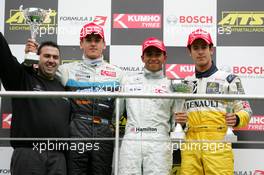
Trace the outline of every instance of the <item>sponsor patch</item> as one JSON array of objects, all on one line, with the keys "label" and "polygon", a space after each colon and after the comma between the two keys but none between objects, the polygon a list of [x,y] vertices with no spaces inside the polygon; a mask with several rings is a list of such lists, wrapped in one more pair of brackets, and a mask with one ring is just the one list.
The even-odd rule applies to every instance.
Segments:
[{"label": "sponsor patch", "polygon": [[207,94],[219,94],[220,92],[219,87],[219,83],[215,82],[207,82],[206,91]]},{"label": "sponsor patch", "polygon": [[246,109],[250,109],[251,108],[249,102],[247,101],[242,101],[243,108]]},{"label": "sponsor patch", "polygon": [[106,76],[112,77],[116,77],[116,72],[109,71],[105,70],[101,70],[101,75]]}]

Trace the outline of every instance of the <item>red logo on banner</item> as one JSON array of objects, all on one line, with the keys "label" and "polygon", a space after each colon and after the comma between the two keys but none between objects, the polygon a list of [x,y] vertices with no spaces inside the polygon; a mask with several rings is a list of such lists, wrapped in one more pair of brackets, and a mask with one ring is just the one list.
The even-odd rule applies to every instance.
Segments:
[{"label": "red logo on banner", "polygon": [[255,170],[254,174],[252,175],[264,175],[264,171],[262,170]]},{"label": "red logo on banner", "polygon": [[264,116],[252,116],[248,125],[247,126],[242,128],[236,129],[235,130],[251,131],[264,131]]},{"label": "red logo on banner", "polygon": [[107,18],[107,16],[95,16],[93,22],[97,24],[97,25],[104,26]]},{"label": "red logo on banner", "polygon": [[105,76],[116,77],[116,72],[107,71],[105,70],[101,70],[101,75]]},{"label": "red logo on banner", "polygon": [[175,79],[184,78],[188,76],[192,76],[195,72],[195,65],[193,64],[166,64],[166,76],[171,79]]},{"label": "red logo on banner", "polygon": [[253,74],[258,75],[263,75],[264,73],[264,67],[260,66],[234,66],[233,69],[233,73],[236,74],[249,74],[249,75]]},{"label": "red logo on banner", "polygon": [[11,122],[12,114],[10,113],[5,113],[3,114],[2,115],[2,128],[5,129],[9,129],[11,126]]},{"label": "red logo on banner", "polygon": [[112,15],[114,16],[113,28],[161,28],[161,15],[159,14],[116,14]]},{"label": "red logo on banner", "polygon": [[179,22],[182,23],[194,23],[211,24],[213,23],[213,16],[179,16]]}]

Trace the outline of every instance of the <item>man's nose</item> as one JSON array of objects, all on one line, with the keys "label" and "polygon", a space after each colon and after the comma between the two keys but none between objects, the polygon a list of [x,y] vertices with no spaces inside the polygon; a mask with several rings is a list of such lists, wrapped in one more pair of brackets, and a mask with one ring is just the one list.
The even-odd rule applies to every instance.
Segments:
[{"label": "man's nose", "polygon": [[204,49],[200,47],[198,49],[198,53],[200,53],[200,54],[204,52]]},{"label": "man's nose", "polygon": [[93,45],[95,45],[97,43],[96,40],[92,40],[91,43]]},{"label": "man's nose", "polygon": [[52,56],[51,55],[48,59],[49,62],[54,62],[55,60],[56,59]]}]

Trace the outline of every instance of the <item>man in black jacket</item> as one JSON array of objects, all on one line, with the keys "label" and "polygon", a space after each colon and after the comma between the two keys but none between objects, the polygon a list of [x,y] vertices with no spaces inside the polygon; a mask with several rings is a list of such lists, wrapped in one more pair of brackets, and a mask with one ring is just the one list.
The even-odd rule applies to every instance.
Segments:
[{"label": "man in black jacket", "polygon": [[[13,113],[11,129],[11,138],[58,138],[69,137],[69,130],[70,104],[67,99],[63,98],[12,98],[12,105]],[[54,78],[60,61],[59,49],[58,45],[52,42],[48,42],[42,43],[38,49],[39,60],[38,69],[26,65],[20,64],[12,54],[8,45],[1,32],[0,35],[0,78],[6,90],[11,91],[64,91],[63,87],[58,80]],[[67,174],[66,169],[66,163],[64,153],[59,150],[51,150],[39,151],[40,145],[48,149],[50,142],[44,141],[11,141],[11,144],[14,149],[11,162],[11,175],[24,175],[28,174],[43,175],[63,175]],[[54,141],[52,144],[56,144]]]}]

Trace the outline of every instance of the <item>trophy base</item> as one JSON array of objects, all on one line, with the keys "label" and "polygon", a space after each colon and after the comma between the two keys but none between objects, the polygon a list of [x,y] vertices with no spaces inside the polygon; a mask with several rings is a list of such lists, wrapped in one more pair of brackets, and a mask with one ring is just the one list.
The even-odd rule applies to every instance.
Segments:
[{"label": "trophy base", "polygon": [[35,53],[30,52],[26,54],[25,53],[24,63],[25,65],[29,65],[38,64],[39,62],[39,56]]},{"label": "trophy base", "polygon": [[177,132],[173,131],[175,132],[170,132],[170,137],[171,139],[184,140],[185,138],[185,133],[183,132]]},{"label": "trophy base", "polygon": [[234,143],[232,142],[237,142],[237,140],[238,140],[236,135],[232,134],[229,134],[224,137],[224,141]]}]

